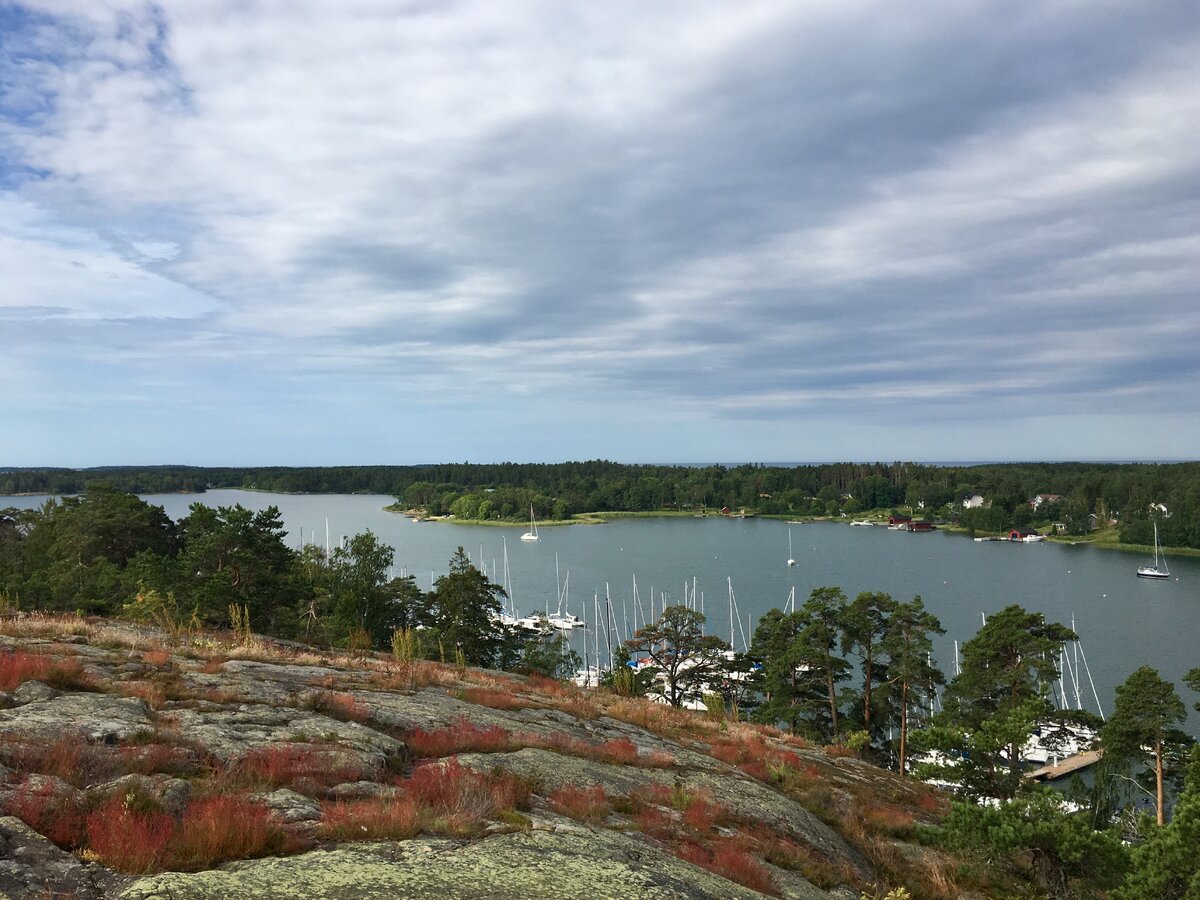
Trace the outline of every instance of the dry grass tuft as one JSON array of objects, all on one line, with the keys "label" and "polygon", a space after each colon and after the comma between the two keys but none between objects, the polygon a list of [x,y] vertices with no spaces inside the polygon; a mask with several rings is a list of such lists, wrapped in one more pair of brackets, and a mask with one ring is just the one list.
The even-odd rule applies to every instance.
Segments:
[{"label": "dry grass tuft", "polygon": [[242,788],[255,789],[296,786],[297,782],[304,781],[326,786],[363,780],[378,773],[369,773],[356,766],[331,764],[331,755],[309,745],[286,743],[258,748],[248,753],[216,778],[217,786],[226,791]]},{"label": "dry grass tuft", "polygon": [[508,710],[528,708],[537,705],[530,701],[516,697],[509,691],[480,687],[470,687],[463,692],[462,697],[466,702],[495,709]]},{"label": "dry grass tuft", "polygon": [[26,681],[36,680],[56,688],[88,690],[92,688],[91,682],[85,674],[79,661],[73,658],[60,658],[17,650],[0,654],[0,691],[11,691]]},{"label": "dry grass tuft", "polygon": [[414,755],[421,758],[441,757],[466,752],[504,752],[519,749],[519,745],[508,730],[497,726],[478,726],[465,719],[461,719],[450,725],[437,729],[412,728],[405,736],[405,742]]},{"label": "dry grass tuft", "polygon": [[82,845],[85,835],[85,811],[81,804],[55,791],[53,783],[49,782],[37,785],[27,779],[6,798],[3,807],[5,813],[16,817],[63,849],[74,849]]},{"label": "dry grass tuft", "polygon": [[414,800],[406,795],[393,798],[372,798],[357,800],[339,801],[326,806],[320,833],[323,837],[333,840],[402,840],[416,835],[421,830],[421,818]]},{"label": "dry grass tuft", "polygon": [[602,785],[589,788],[583,788],[571,786],[564,786],[550,795],[549,800],[551,806],[555,811],[581,822],[590,823],[600,822],[607,818],[612,809]]},{"label": "dry grass tuft", "polygon": [[165,667],[171,660],[171,654],[164,649],[158,648],[144,652],[142,658],[143,662],[148,665],[157,668]]},{"label": "dry grass tuft", "polygon": [[528,784],[515,776],[503,773],[481,774],[466,768],[453,759],[442,763],[434,763],[417,767],[404,785],[410,795],[419,806],[428,809],[432,818],[431,828],[451,834],[463,836],[477,834],[484,820],[506,811],[527,807],[530,789]]},{"label": "dry grass tuft", "polygon": [[268,808],[238,796],[210,796],[191,801],[185,810],[169,847],[168,868],[195,871],[210,869],[220,863],[230,860],[255,858],[298,848],[286,840],[286,834],[272,821]]},{"label": "dry grass tuft", "polygon": [[769,873],[765,866],[735,840],[722,840],[706,846],[690,843],[685,843],[676,848],[676,856],[729,880],[765,894],[777,895]]}]

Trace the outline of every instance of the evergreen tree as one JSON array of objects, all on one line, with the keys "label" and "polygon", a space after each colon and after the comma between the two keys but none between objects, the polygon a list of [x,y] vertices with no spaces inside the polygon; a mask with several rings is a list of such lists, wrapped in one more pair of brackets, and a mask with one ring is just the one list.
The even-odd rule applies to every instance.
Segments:
[{"label": "evergreen tree", "polygon": [[873,729],[873,718],[878,700],[874,693],[874,685],[884,683],[887,679],[887,653],[882,641],[887,632],[890,618],[898,605],[889,594],[880,592],[862,592],[845,608],[842,618],[841,648],[843,653],[853,653],[860,658],[862,671],[861,712],[863,728],[870,733]]},{"label": "evergreen tree", "polygon": [[1170,743],[1180,743],[1184,737],[1175,726],[1187,719],[1186,709],[1173,684],[1162,679],[1153,667],[1142,666],[1130,675],[1123,684],[1117,687],[1114,713],[1103,728],[1102,741],[1106,753],[1120,759],[1142,759],[1148,750],[1153,762],[1157,824],[1164,824],[1164,762]]},{"label": "evergreen tree", "polygon": [[1058,679],[1057,663],[1062,644],[1077,637],[1071,630],[1059,624],[1047,623],[1041,613],[1031,613],[1013,604],[993,615],[974,637],[963,645],[961,673],[952,680],[944,695],[942,711],[934,718],[933,726],[921,734],[921,745],[958,758],[953,766],[938,773],[943,777],[959,780],[964,791],[975,796],[1010,798],[1019,790],[1023,749],[1036,727],[1057,718],[1046,687]]},{"label": "evergreen tree", "polygon": [[898,757],[899,772],[906,774],[908,749],[907,742],[910,727],[910,710],[914,705],[924,709],[937,685],[944,682],[944,674],[931,663],[932,635],[946,633],[937,617],[926,611],[921,597],[917,595],[910,602],[896,604],[887,620],[887,630],[881,642],[881,648],[889,659],[890,685],[895,688],[899,736]]},{"label": "evergreen tree", "polygon": [[431,597],[431,617],[434,641],[440,643],[448,654],[460,649],[468,664],[487,667],[497,663],[504,633],[499,620],[506,594],[502,587],[492,582],[472,564],[460,545],[450,559],[448,574],[437,579]]},{"label": "evergreen tree", "polygon": [[777,725],[781,724],[793,733],[807,733],[814,737],[822,737],[821,728],[813,723],[823,719],[821,710],[828,710],[824,679],[820,671],[807,664],[806,649],[802,639],[808,624],[808,618],[802,611],[787,613],[773,608],[760,618],[754,634],[750,654],[761,666],[753,680],[763,698],[752,715],[756,721]]},{"label": "evergreen tree", "polygon": [[1152,830],[1145,841],[1133,851],[1131,868],[1120,888],[1112,893],[1113,900],[1191,900],[1200,897],[1200,832],[1200,748],[1193,748],[1189,761],[1183,789],[1175,804],[1170,824]]},{"label": "evergreen tree", "polygon": [[805,621],[805,626],[800,636],[802,664],[820,673],[825,689],[829,712],[830,734],[836,740],[839,734],[838,685],[850,670],[850,663],[837,654],[846,608],[846,596],[839,586],[827,586],[814,589],[800,611]]}]

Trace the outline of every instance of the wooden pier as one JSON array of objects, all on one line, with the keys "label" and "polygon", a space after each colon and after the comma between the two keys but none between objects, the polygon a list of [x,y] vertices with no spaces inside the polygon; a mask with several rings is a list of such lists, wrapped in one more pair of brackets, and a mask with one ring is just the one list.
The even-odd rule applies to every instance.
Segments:
[{"label": "wooden pier", "polygon": [[1026,777],[1032,781],[1054,780],[1071,774],[1094,764],[1103,756],[1103,750],[1091,750],[1064,758],[1057,763],[1043,766],[1028,773]]}]

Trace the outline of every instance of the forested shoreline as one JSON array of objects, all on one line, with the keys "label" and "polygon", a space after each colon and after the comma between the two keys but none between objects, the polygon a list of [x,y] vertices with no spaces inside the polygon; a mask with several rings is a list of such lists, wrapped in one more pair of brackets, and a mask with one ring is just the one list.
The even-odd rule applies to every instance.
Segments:
[{"label": "forested shoreline", "polygon": [[[187,467],[11,468],[0,470],[0,494],[79,494],[92,482],[102,481],[125,493],[201,492],[217,488],[251,489],[284,493],[375,493],[395,496],[402,506],[462,519],[520,521],[528,517],[531,505],[540,519],[567,519],[586,512],[639,512],[707,508],[745,510],[763,515],[827,516],[854,515],[871,510],[896,510],[954,521],[968,529],[995,532],[1036,522],[1058,524],[1066,534],[1082,535],[1098,528],[1117,527],[1122,543],[1150,544],[1155,521],[1164,546],[1200,548],[1200,463],[1012,463],[945,467],[914,463],[847,463],[789,466],[750,464],[734,466],[634,465],[594,460],[548,464],[470,463],[406,466],[293,467]],[[964,501],[978,494],[984,505],[965,509]],[[1035,511],[1029,502],[1040,495],[1051,498]]]},{"label": "forested shoreline", "polygon": [[[1115,711],[1106,723],[1051,700],[1072,630],[1014,604],[992,615],[962,648],[961,667],[951,679],[931,661],[932,636],[945,632],[920,599],[900,600],[883,591],[848,596],[836,585],[815,588],[806,601],[762,615],[744,654],[706,631],[704,615],[686,604],[666,607],[657,620],[610,644],[606,624],[607,671],[598,672],[602,687],[621,696],[657,696],[671,706],[702,703],[710,716],[771,724],[898,770],[951,783],[964,800],[931,838],[950,847],[1020,859],[1031,852],[1041,855],[1030,876],[1040,889],[1069,882],[1131,900],[1167,896],[1157,878],[1195,878],[1194,857],[1162,860],[1195,832],[1200,788],[1200,756],[1191,751],[1195,741],[1179,728],[1188,714],[1175,686],[1144,665],[1117,688]],[[344,648],[356,655],[389,648],[397,663],[425,659],[559,678],[571,677],[582,662],[564,638],[547,627],[526,629],[504,615],[505,592],[458,549],[429,592],[420,590],[411,576],[391,577],[394,550],[368,530],[332,547],[289,548],[278,510],[196,504],[178,521],[136,495],[93,480],[81,495],[49,500],[38,509],[0,510],[0,619],[37,619],[46,614],[117,617],[156,624],[175,639],[213,628]],[[1042,748],[1103,747],[1092,790],[1077,783],[1066,791],[1082,811],[1074,814],[1025,776],[1034,736]],[[1137,814],[1136,797],[1154,796],[1154,820]],[[1166,801],[1171,784],[1181,791],[1169,824]],[[1184,684],[1200,690],[1200,667],[1183,675]],[[763,768],[757,778],[789,777]]]}]

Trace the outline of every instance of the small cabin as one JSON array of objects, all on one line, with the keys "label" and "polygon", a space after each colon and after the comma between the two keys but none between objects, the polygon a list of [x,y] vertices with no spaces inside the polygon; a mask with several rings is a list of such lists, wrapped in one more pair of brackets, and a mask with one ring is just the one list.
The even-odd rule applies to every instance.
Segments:
[{"label": "small cabin", "polygon": [[1034,537],[1041,536],[1037,530],[1026,526],[1027,527],[1015,528],[1009,532],[1008,537],[1009,541],[1021,541],[1029,537]]},{"label": "small cabin", "polygon": [[902,525],[910,523],[912,520],[911,516],[907,516],[898,514],[893,514],[889,516],[888,521],[889,526]]},{"label": "small cabin", "polygon": [[920,521],[914,521],[909,523],[909,530],[916,532],[929,532],[937,529],[933,522],[922,520]]}]

